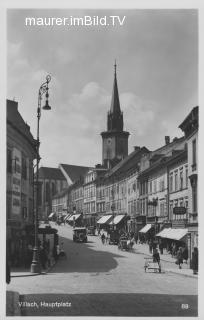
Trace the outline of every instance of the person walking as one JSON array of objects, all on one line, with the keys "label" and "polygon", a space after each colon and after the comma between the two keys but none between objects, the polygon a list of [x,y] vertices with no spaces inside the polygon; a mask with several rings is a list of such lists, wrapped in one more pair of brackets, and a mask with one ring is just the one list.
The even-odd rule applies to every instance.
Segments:
[{"label": "person walking", "polygon": [[188,249],[186,245],[183,249],[183,259],[186,263],[187,265],[188,257]]},{"label": "person walking", "polygon": [[154,248],[153,251],[153,262],[158,263],[159,268],[159,272],[161,273],[161,269],[160,256],[157,248]]},{"label": "person walking", "polygon": [[152,253],[153,246],[152,239],[150,239],[149,242],[149,252]]},{"label": "person walking", "polygon": [[195,246],[192,254],[192,264],[193,274],[198,274],[198,248],[196,247]]},{"label": "person walking", "polygon": [[176,250],[177,252],[176,244],[174,241],[172,244],[172,258],[176,256]]},{"label": "person walking", "polygon": [[160,240],[159,245],[160,254],[163,254],[163,245],[162,240]]},{"label": "person walking", "polygon": [[183,254],[182,247],[179,247],[177,254],[177,257],[176,264],[178,264],[180,270],[182,268],[183,260]]},{"label": "person walking", "polygon": [[101,238],[102,244],[106,243],[105,242],[105,237],[104,233],[102,233]]}]

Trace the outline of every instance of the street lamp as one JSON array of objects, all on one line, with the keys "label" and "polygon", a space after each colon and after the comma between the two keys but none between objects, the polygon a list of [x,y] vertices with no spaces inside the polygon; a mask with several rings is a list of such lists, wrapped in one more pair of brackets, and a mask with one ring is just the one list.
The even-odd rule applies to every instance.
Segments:
[{"label": "street lamp", "polygon": [[42,107],[42,109],[47,110],[51,110],[51,108],[49,105],[48,100],[49,96],[48,92],[49,88],[48,85],[51,80],[51,76],[47,74],[46,81],[40,86],[38,94],[38,98],[37,119],[37,131],[36,152],[36,161],[37,159],[36,168],[36,202],[35,221],[35,225],[34,223],[35,231],[35,242],[33,252],[33,257],[31,267],[31,273],[39,273],[41,272],[41,268],[39,260],[38,249],[38,202],[39,184],[38,186],[39,180],[39,164],[40,160],[39,151],[40,142],[39,137],[39,124],[41,116],[41,106],[42,96],[45,94],[46,99],[45,106]]}]

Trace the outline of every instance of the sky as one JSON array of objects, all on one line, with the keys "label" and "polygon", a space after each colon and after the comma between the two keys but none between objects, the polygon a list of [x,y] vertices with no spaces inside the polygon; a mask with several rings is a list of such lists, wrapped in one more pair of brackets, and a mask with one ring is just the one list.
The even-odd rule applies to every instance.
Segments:
[{"label": "sky", "polygon": [[[181,130],[177,128],[194,106],[198,105],[198,21],[197,10],[184,9],[152,10],[148,9],[114,10],[100,10],[36,9],[32,10],[10,9],[7,12],[7,98],[18,102],[19,111],[24,119],[30,126],[32,134],[36,138],[37,118],[37,104],[39,87],[45,80],[47,74],[51,75],[49,104],[51,105],[52,111],[42,111],[40,122],[40,144],[41,166],[58,167],[59,163],[93,166],[102,161],[102,140],[100,133],[106,130],[107,113],[110,108],[114,71],[114,61],[117,60],[117,77],[121,108],[124,116],[124,130],[130,131],[129,144],[129,153],[133,151],[133,146],[145,146],[151,150],[161,147],[164,143],[164,138],[167,134],[172,138],[182,136]],[[25,26],[25,17],[83,17],[87,15],[103,17],[117,14],[121,19],[125,16],[124,25],[106,26]]]}]

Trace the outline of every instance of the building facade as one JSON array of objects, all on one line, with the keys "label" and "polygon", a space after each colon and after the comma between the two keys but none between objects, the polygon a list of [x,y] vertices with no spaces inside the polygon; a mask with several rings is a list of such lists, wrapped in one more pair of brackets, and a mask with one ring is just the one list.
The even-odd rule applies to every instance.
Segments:
[{"label": "building facade", "polygon": [[12,265],[17,265],[23,261],[23,257],[27,244],[26,227],[33,223],[34,215],[34,205],[33,172],[33,162],[36,157],[36,143],[30,131],[30,128],[24,121],[18,110],[18,103],[7,99],[7,202],[6,200],[7,241],[8,249],[10,253],[11,261]]},{"label": "building facade", "polygon": [[199,116],[199,110],[198,106],[192,109],[191,111],[180,125],[179,127],[184,133],[187,140],[188,158],[188,179],[189,177],[188,186],[188,214],[189,218],[188,225],[189,235],[188,240],[190,249],[190,258],[192,258],[193,247],[198,247],[198,138]]}]

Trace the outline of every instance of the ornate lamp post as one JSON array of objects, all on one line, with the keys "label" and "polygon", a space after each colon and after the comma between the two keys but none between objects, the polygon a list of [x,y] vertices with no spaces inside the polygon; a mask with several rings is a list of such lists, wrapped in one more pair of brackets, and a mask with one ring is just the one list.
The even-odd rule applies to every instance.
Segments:
[{"label": "ornate lamp post", "polygon": [[38,249],[38,210],[39,184],[39,164],[40,160],[39,151],[40,144],[39,135],[39,124],[41,116],[41,107],[42,96],[45,94],[46,100],[45,106],[43,107],[42,108],[45,110],[51,110],[51,108],[49,105],[48,100],[49,96],[48,92],[49,88],[48,85],[51,80],[51,76],[47,74],[46,81],[40,87],[38,94],[38,98],[37,119],[37,135],[36,156],[37,161],[36,166],[36,202],[35,223],[34,225],[35,229],[35,243],[33,251],[33,258],[31,266],[31,273],[39,273],[41,272],[41,268],[39,260]]}]

